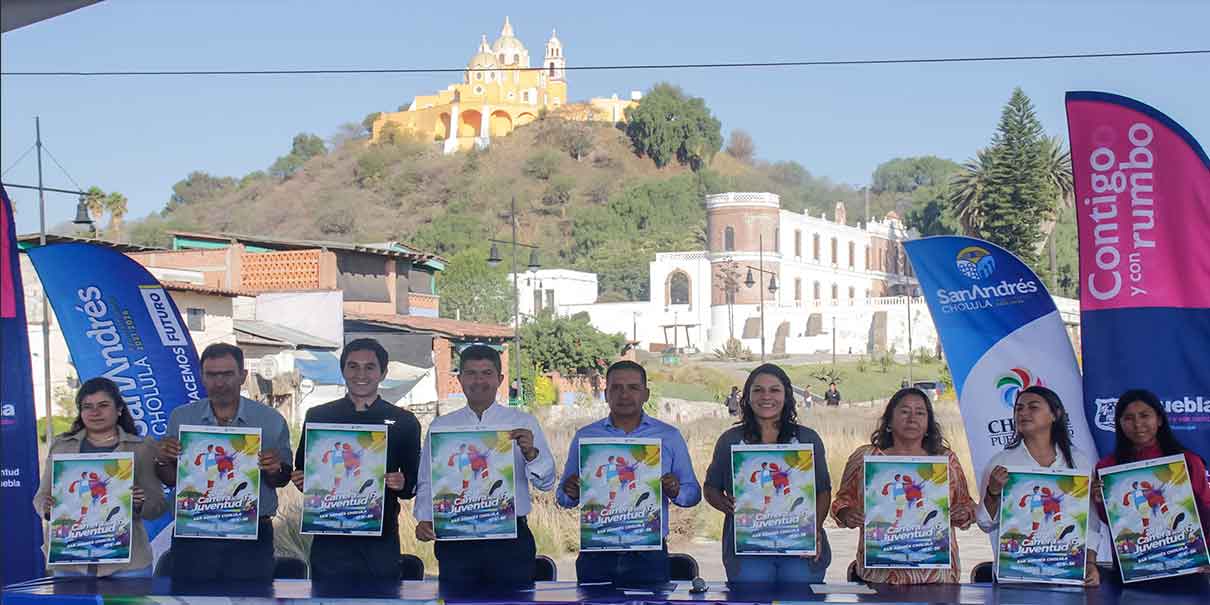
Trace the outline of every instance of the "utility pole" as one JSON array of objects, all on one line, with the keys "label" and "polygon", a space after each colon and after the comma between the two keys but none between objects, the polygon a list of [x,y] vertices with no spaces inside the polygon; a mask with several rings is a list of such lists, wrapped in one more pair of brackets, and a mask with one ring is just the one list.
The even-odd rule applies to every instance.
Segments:
[{"label": "utility pole", "polygon": [[[760,324],[761,362],[765,362],[766,350],[765,329],[764,294],[763,285],[758,290],[760,297]],[[758,264],[759,270],[762,276],[760,281],[763,281],[765,271],[763,267],[763,233],[758,236],[758,244],[759,248],[758,259]]]},{"label": "utility pole", "polygon": [[[50,350],[49,317],[50,309],[45,284],[40,281],[41,299],[41,323],[42,341],[44,406],[46,423],[45,430],[46,442],[48,449],[53,442],[54,434],[52,415],[52,395]],[[35,117],[37,160],[40,230],[39,243],[40,247],[45,247],[47,233],[45,211],[45,196],[43,179],[42,156],[42,142],[40,134],[40,117]]]},{"label": "utility pole", "polygon": [[832,327],[831,331],[832,337],[832,368],[835,372],[836,364],[837,331],[836,324],[836,316],[834,311],[832,318]]}]

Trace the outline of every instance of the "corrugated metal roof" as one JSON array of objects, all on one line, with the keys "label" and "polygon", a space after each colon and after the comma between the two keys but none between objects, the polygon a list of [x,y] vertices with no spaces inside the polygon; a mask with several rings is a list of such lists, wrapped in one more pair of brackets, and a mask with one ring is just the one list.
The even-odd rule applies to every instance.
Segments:
[{"label": "corrugated metal roof", "polygon": [[[278,343],[298,347],[329,349],[340,349],[340,344],[291,328],[270,322],[255,320],[234,319],[233,323],[239,341],[239,332],[263,341],[274,341]],[[262,342],[258,344],[269,344]]]},{"label": "corrugated metal roof", "polygon": [[206,233],[174,231],[168,233],[174,237],[221,242],[235,242],[273,249],[312,249],[317,248],[337,250],[397,258],[402,258],[418,262],[433,260],[444,260],[434,254],[410,251],[401,246],[388,246],[384,244],[362,244],[321,240],[312,240],[272,238],[224,232],[214,233]]},{"label": "corrugated metal roof", "polygon": [[508,326],[462,321],[445,318],[439,318],[409,315],[394,315],[355,313],[347,312],[343,315],[346,320],[359,321],[403,328],[413,332],[434,333],[459,339],[476,338],[505,339],[513,337],[513,329]]}]

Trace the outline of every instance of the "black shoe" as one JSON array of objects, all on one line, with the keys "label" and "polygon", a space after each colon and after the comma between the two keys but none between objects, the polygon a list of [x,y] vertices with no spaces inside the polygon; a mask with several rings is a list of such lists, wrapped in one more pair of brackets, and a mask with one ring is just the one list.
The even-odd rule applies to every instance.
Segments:
[{"label": "black shoe", "polygon": [[938,510],[931,510],[926,516],[921,524],[922,526],[928,524],[933,518],[937,516]]},{"label": "black shoe", "polygon": [[359,495],[363,493],[366,489],[373,485],[374,481],[371,479],[367,479],[358,490]]},{"label": "black shoe", "polygon": [[1171,525],[1171,530],[1175,531],[1178,525],[1184,520],[1186,516],[1184,512],[1180,512],[1174,519]]},{"label": "black shoe", "polygon": [[492,496],[495,491],[503,485],[503,480],[497,479],[492,485],[488,493],[488,497]]},{"label": "black shoe", "polygon": [[1075,529],[1074,523],[1065,527],[1062,531],[1058,537],[1056,541],[1061,541],[1064,537],[1073,532]]},{"label": "black shoe", "polygon": [[248,483],[245,481],[240,483],[232,493],[231,497],[233,498],[237,496],[242,490],[248,486]]},{"label": "black shoe", "polygon": [[801,497],[797,497],[790,508],[790,512],[794,512],[795,509],[805,501],[804,497],[800,496]]}]

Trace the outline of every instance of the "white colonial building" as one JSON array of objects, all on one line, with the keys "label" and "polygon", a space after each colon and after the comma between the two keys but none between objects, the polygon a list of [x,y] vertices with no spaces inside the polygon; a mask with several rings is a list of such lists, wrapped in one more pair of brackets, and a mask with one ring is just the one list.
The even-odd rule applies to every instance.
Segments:
[{"label": "white colonial building", "polygon": [[874,354],[925,349],[934,354],[938,346],[936,332],[901,244],[913,236],[894,213],[864,225],[847,225],[845,207],[837,203],[833,219],[781,210],[779,197],[771,193],[729,193],[706,197],[708,249],[657,254],[649,270],[650,301],[596,303],[597,284],[594,274],[559,270],[547,270],[524,274],[521,280],[521,304],[523,316],[543,307],[555,307],[560,314],[588,313],[594,325],[603,330],[622,333],[651,351],[673,348],[710,352],[735,337],[757,355],[762,349],[769,354],[807,354],[811,353]]}]

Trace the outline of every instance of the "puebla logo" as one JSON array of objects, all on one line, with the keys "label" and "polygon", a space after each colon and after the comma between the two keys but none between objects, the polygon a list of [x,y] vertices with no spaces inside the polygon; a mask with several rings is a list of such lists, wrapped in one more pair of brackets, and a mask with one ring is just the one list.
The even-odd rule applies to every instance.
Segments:
[{"label": "puebla logo", "polygon": [[1027,369],[1017,368],[1012,368],[1009,372],[999,377],[996,382],[996,386],[1000,393],[1002,403],[1008,408],[1012,408],[1020,391],[1031,386],[1044,386],[1043,380],[1031,374]]},{"label": "puebla logo", "polygon": [[981,280],[990,277],[995,269],[995,259],[988,250],[978,246],[969,246],[960,250],[956,258],[956,267],[961,274],[971,280]]}]

